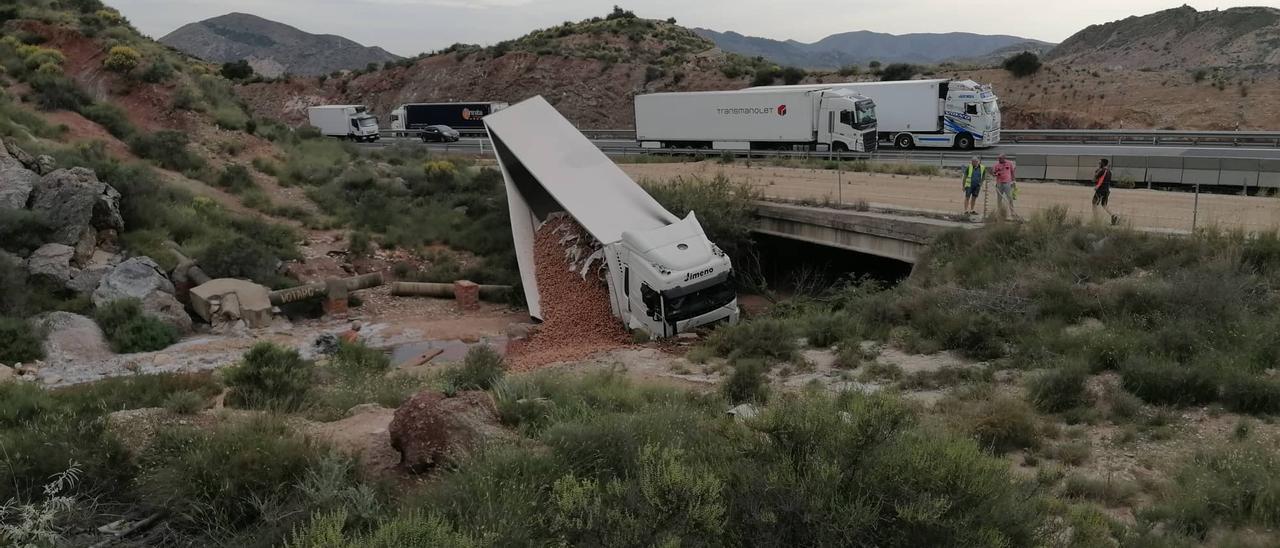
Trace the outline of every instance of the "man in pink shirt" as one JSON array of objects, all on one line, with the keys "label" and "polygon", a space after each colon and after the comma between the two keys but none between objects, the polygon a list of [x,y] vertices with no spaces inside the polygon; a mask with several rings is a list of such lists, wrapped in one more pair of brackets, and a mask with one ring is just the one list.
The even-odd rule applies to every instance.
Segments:
[{"label": "man in pink shirt", "polygon": [[1000,154],[997,162],[991,170],[996,181],[998,206],[1001,216],[1004,216],[1004,207],[1007,201],[1009,213],[1016,219],[1021,219],[1014,209],[1014,203],[1016,192],[1016,165],[1008,160],[1005,154]]}]

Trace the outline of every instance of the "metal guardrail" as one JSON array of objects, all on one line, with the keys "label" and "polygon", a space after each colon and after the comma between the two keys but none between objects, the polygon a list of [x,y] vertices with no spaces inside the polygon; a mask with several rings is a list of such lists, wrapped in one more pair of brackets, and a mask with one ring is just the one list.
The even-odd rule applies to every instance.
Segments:
[{"label": "metal guardrail", "polygon": [[[1280,131],[1191,131],[1169,130],[1001,130],[1002,141],[1016,143],[1059,143],[1109,145],[1143,145],[1162,146],[1185,145],[1198,146],[1202,145],[1268,147],[1280,148]],[[635,131],[631,129],[582,129],[581,133],[593,140],[635,140]],[[463,129],[459,132],[465,137],[487,137],[484,130],[472,129]],[[416,135],[417,130],[385,130],[383,136]]]}]

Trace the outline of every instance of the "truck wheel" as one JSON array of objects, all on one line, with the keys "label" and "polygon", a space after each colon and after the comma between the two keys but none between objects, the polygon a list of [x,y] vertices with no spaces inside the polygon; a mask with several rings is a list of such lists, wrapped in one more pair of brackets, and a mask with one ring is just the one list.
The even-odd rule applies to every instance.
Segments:
[{"label": "truck wheel", "polygon": [[975,144],[974,138],[968,134],[962,134],[956,138],[956,147],[963,150],[971,150],[974,148]]},{"label": "truck wheel", "polygon": [[848,147],[845,143],[841,142],[835,142],[830,146],[834,152],[841,153],[849,151]]},{"label": "truck wheel", "polygon": [[895,140],[895,146],[900,149],[906,150],[914,148],[915,143],[911,135],[903,134],[898,136]]}]

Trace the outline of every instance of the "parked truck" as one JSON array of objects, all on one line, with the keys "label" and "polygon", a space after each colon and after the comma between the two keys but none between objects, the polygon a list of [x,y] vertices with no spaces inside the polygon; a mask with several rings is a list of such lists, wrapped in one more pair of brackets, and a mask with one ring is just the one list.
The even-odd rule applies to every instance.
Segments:
[{"label": "parked truck", "polygon": [[364,105],[326,105],[307,108],[310,125],[318,129],[323,135],[356,141],[367,142],[377,141],[380,137],[380,130],[376,117],[370,114]]},{"label": "parked truck", "polygon": [[994,146],[1000,143],[1001,117],[998,98],[991,87],[969,80],[931,79],[889,82],[860,82],[811,85],[755,87],[749,90],[770,91],[827,89],[845,90],[868,97],[876,103],[880,141],[894,144],[897,148],[932,147],[969,149]]},{"label": "parked truck", "polygon": [[777,89],[646,94],[635,97],[635,123],[637,139],[643,148],[685,148],[723,150],[800,150],[869,152],[876,149],[877,141],[877,105],[866,97],[843,90],[815,88],[811,89]]},{"label": "parked truck", "polygon": [[414,103],[401,105],[391,112],[390,121],[392,130],[421,130],[429,126],[443,125],[458,130],[484,130],[483,118],[508,107],[506,102],[469,102],[467,103]]},{"label": "parked truck", "polygon": [[707,237],[694,212],[681,219],[661,206],[539,95],[484,119],[504,179],[522,285],[532,318],[544,319],[534,260],[535,233],[541,225],[560,213],[569,215],[598,243],[613,314],[629,329],[644,331],[655,337],[669,337],[701,326],[722,322],[736,323],[739,313],[731,259]]}]

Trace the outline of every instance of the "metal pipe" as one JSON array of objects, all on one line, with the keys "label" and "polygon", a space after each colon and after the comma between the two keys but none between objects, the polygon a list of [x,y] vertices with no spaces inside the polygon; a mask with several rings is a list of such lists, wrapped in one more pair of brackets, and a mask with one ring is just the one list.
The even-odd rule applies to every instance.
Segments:
[{"label": "metal pipe", "polygon": [[[327,292],[327,284],[321,283],[309,284],[271,292],[269,296],[272,305],[281,305],[325,296]],[[378,272],[342,279],[349,291],[354,291],[376,287],[383,285],[384,281],[382,273]]]},{"label": "metal pipe", "polygon": [[[391,286],[391,295],[399,297],[425,297],[447,299],[454,298],[454,283],[433,283],[393,282]],[[479,285],[480,296],[483,300],[494,301],[504,300],[513,290],[512,286],[502,285]]]}]

